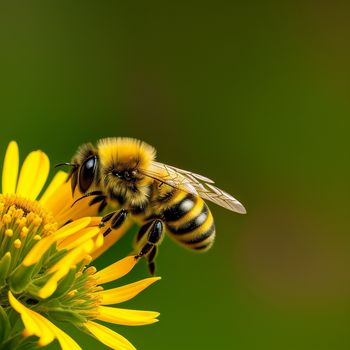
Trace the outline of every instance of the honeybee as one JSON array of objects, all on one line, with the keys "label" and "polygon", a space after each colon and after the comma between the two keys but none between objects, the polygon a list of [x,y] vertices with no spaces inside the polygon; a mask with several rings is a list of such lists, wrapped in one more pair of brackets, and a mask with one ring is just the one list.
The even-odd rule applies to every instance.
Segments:
[{"label": "honeybee", "polygon": [[96,148],[93,144],[85,144],[80,147],[74,156],[71,163],[64,163],[73,166],[70,175],[73,194],[77,187],[84,197],[91,196],[96,196],[90,203],[95,204],[99,202],[101,211],[107,204],[116,210],[108,213],[101,220],[100,227],[106,227],[105,236],[122,226],[129,215],[141,225],[135,239],[136,258],[146,257],[151,275],[155,274],[155,256],[166,231],[176,242],[190,249],[198,251],[207,251],[213,244],[215,236],[215,224],[211,213],[204,200],[208,200],[232,211],[242,214],[246,213],[244,206],[229,194],[214,186],[213,181],[201,175],[155,161],[156,153],[155,148],[142,141],[131,138],[103,138],[97,142]]}]

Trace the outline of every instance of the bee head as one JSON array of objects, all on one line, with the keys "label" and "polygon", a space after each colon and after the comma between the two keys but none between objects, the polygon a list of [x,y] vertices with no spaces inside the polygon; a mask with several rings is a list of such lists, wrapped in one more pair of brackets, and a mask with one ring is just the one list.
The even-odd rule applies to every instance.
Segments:
[{"label": "bee head", "polygon": [[134,205],[139,205],[147,201],[150,189],[149,185],[151,183],[150,179],[144,176],[139,172],[135,162],[131,161],[132,162],[117,162],[106,169],[106,173],[102,177],[104,180],[105,191],[108,195],[110,200],[116,202],[121,205],[128,203]]},{"label": "bee head", "polygon": [[137,169],[127,168],[122,170],[114,169],[111,172],[111,174],[121,180],[125,183],[129,183],[131,184],[135,183],[139,180],[137,176],[138,172]]},{"label": "bee head", "polygon": [[145,143],[138,140],[127,138],[110,138],[100,140],[97,147],[101,163],[101,176],[106,193],[108,193],[111,199],[115,199],[120,203],[127,200],[133,204],[139,204],[147,200],[149,193],[149,187],[152,181],[150,178],[144,176],[140,170],[149,167],[155,156],[155,152],[154,148]]}]

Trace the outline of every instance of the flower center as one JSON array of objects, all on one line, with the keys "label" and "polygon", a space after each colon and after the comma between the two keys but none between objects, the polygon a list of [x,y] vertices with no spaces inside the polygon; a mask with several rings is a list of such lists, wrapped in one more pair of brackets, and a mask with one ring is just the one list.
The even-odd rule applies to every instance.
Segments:
[{"label": "flower center", "polygon": [[[100,300],[98,292],[103,288],[98,286],[93,275],[97,269],[93,267],[86,268],[92,258],[83,251],[79,252],[80,247],[58,250],[55,240],[50,241],[50,234],[53,238],[58,227],[52,215],[48,214],[37,201],[29,200],[12,194],[8,195],[0,194],[0,305],[7,305],[6,297],[8,288],[16,295],[20,295],[22,300],[26,305],[46,313],[52,307],[52,303],[56,304],[54,314],[58,317],[65,317],[68,313],[59,311],[62,305],[69,308],[72,318],[74,315],[82,322],[95,317]],[[29,253],[42,243],[45,247],[44,241],[51,245],[45,251],[39,250],[35,253],[41,257],[37,263],[28,265],[24,262]]]},{"label": "flower center", "polygon": [[37,201],[29,200],[13,194],[0,194],[0,222],[1,229],[8,228],[14,228],[15,226],[26,227],[32,226],[37,228],[42,227],[42,232],[43,236],[51,233],[57,229],[57,225],[55,224],[52,216],[44,210]]},{"label": "flower center", "polygon": [[0,194],[0,259],[7,254],[11,254],[11,263],[9,267],[9,271],[14,268],[20,263],[27,252],[32,248],[34,244],[45,236],[53,233],[57,229],[57,225],[54,221],[52,216],[43,209],[38,202],[26,199],[13,194]]}]

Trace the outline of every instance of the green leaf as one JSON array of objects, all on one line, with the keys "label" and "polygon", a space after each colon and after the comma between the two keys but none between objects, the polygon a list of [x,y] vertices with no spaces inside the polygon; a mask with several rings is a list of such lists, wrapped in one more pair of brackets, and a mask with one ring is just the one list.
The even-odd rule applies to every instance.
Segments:
[{"label": "green leaf", "polygon": [[0,287],[4,285],[5,285],[6,280],[9,270],[11,262],[11,254],[10,252],[6,252],[8,253],[4,254],[0,261]]},{"label": "green leaf", "polygon": [[71,288],[75,280],[76,268],[72,267],[71,267],[67,275],[60,281],[56,290],[50,298],[58,298],[62,296],[68,292]]},{"label": "green leaf", "polygon": [[10,322],[6,313],[4,309],[0,306],[0,344],[4,343],[9,335],[11,327]]},{"label": "green leaf", "polygon": [[86,318],[75,312],[70,310],[59,308],[55,308],[57,309],[50,309],[48,313],[51,318],[58,321],[68,322],[74,324],[82,324],[86,322],[87,320]]},{"label": "green leaf", "polygon": [[19,265],[10,276],[8,280],[9,285],[12,291],[17,294],[23,292],[25,289],[30,283],[32,279],[33,272],[36,266],[34,265],[27,267],[23,265]]},{"label": "green leaf", "polygon": [[9,339],[4,343],[0,345],[0,350],[33,350],[38,349],[38,337],[34,336],[23,338],[23,336],[21,333],[14,336]]}]

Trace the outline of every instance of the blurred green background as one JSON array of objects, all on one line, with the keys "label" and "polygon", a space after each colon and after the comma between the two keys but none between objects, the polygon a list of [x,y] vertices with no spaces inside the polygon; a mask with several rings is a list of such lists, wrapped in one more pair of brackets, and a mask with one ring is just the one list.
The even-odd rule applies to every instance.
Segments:
[{"label": "blurred green background", "polygon": [[[20,145],[22,157],[30,150],[40,148],[47,152],[53,164],[70,159],[79,144],[108,136],[131,136],[145,140],[158,148],[158,160],[213,177],[219,186],[233,194],[246,205],[249,215],[241,216],[211,205],[217,223],[217,240],[213,249],[203,256],[183,250],[169,239],[164,240],[158,260],[158,272],[164,279],[124,306],[161,311],[161,323],[145,327],[113,327],[141,349],[350,349],[349,202],[350,190],[349,135],[350,29],[348,8],[337,2],[317,1],[285,2],[233,1],[124,2],[118,1],[32,2],[2,1],[0,11],[0,144],[2,155],[10,139],[16,139]],[[100,267],[130,252],[130,235],[124,238],[96,263]],[[101,344],[89,337],[76,334],[83,349],[105,349]],[[121,282],[134,281],[147,275],[146,265],[142,263]]]}]

